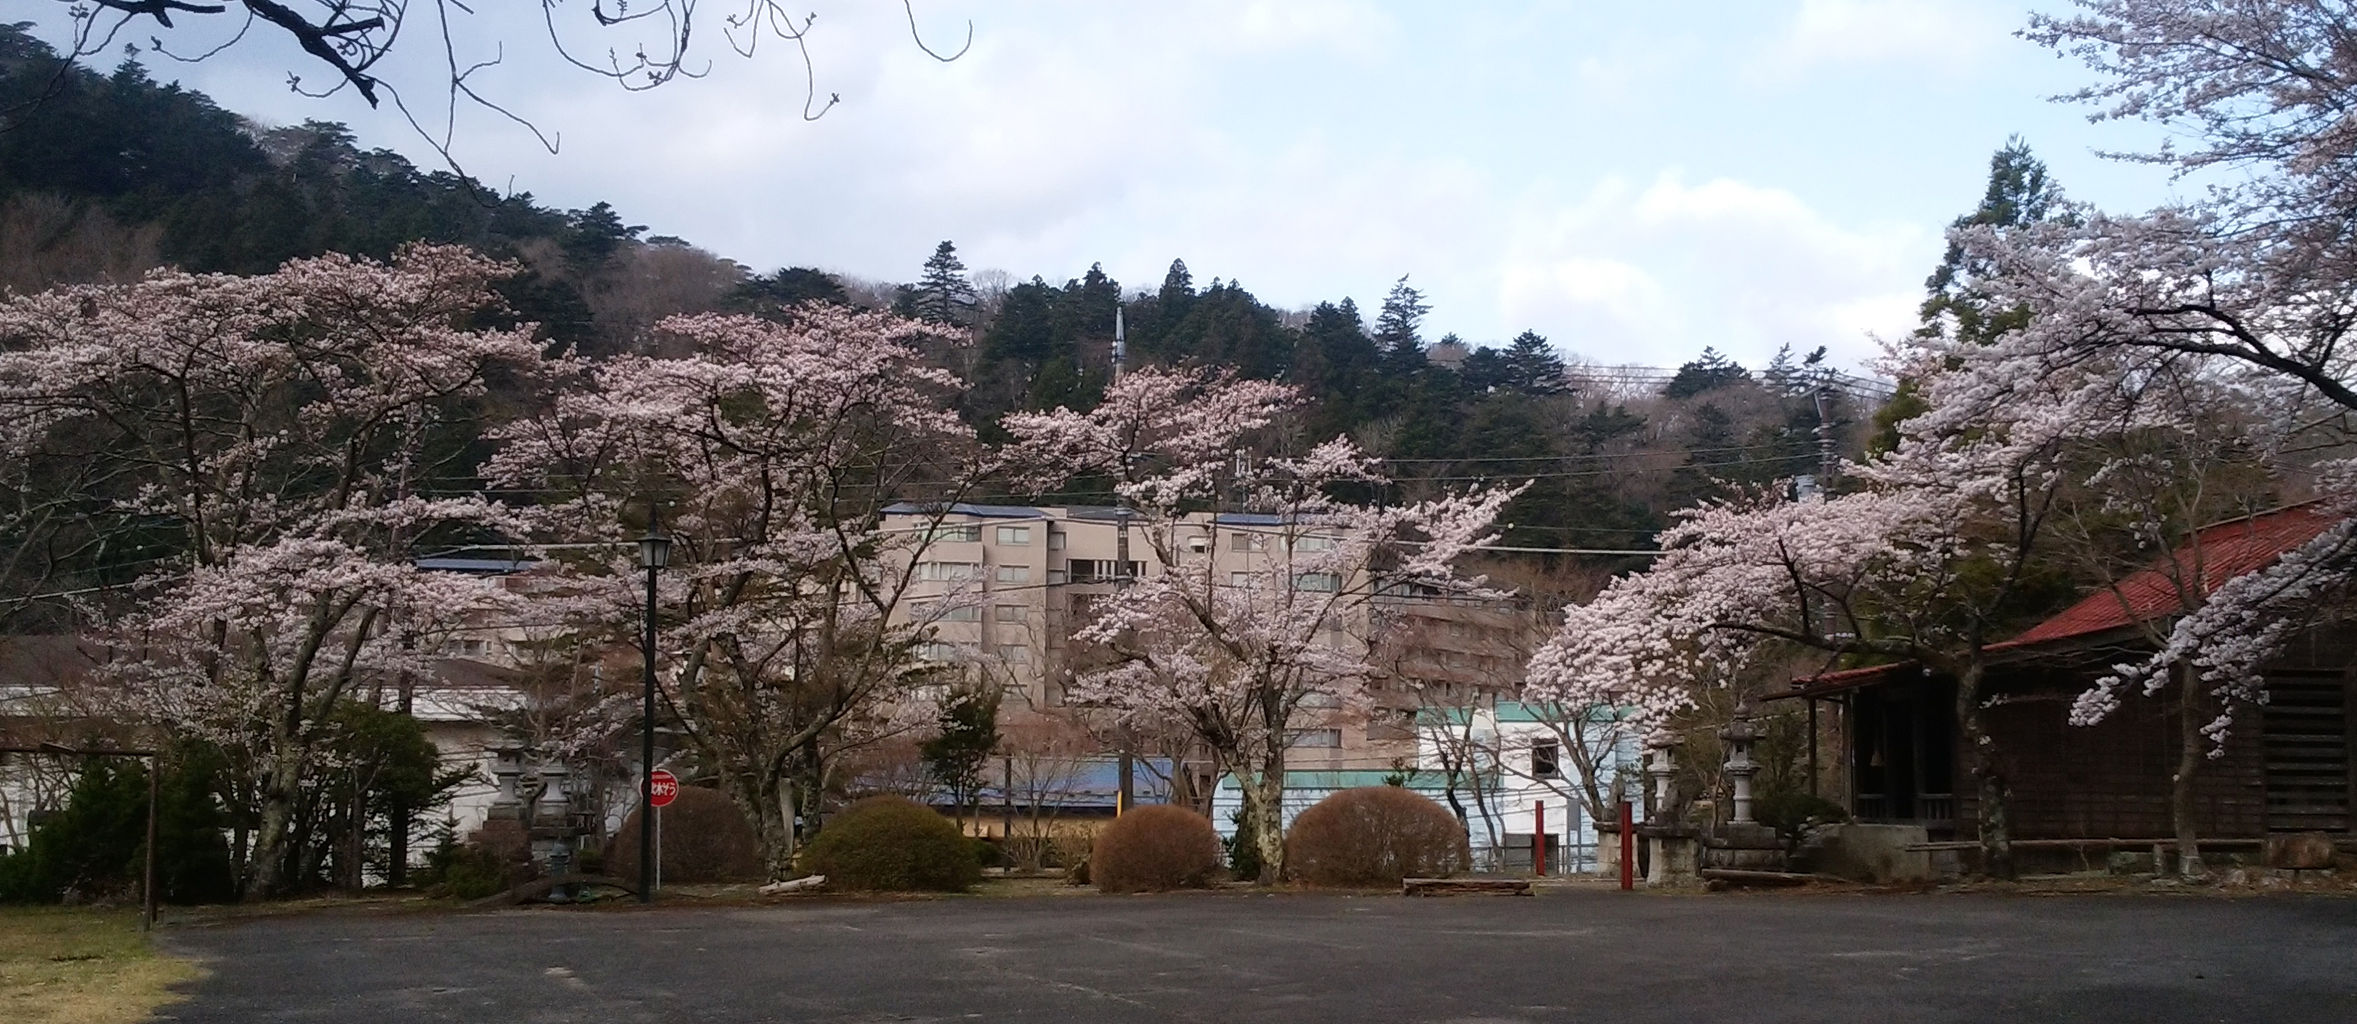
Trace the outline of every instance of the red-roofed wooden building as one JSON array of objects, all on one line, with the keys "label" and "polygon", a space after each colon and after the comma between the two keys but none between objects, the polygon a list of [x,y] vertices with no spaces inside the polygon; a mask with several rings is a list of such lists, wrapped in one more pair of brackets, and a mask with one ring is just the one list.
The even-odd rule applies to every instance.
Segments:
[{"label": "red-roofed wooden building", "polygon": [[[1984,717],[2012,793],[2011,818],[2014,839],[2159,839],[2173,835],[2169,796],[2180,736],[2174,695],[2126,694],[2120,709],[2096,726],[2070,725],[2071,702],[2119,662],[2141,660],[2174,619],[2232,579],[2264,567],[2334,527],[2340,520],[2312,502],[2211,525],[2168,556],[1992,647]],[[2357,836],[2357,634],[2337,623],[2306,631],[2266,671],[2270,703],[2239,717],[2222,756],[2205,762],[2196,781],[2204,838],[2250,838],[2273,832],[2318,831]],[[1830,672],[1798,680],[1788,696],[1838,706],[1851,811],[1862,821],[1922,823],[1938,838],[1975,839],[1974,787],[1956,748],[1953,684],[1910,662]]]}]

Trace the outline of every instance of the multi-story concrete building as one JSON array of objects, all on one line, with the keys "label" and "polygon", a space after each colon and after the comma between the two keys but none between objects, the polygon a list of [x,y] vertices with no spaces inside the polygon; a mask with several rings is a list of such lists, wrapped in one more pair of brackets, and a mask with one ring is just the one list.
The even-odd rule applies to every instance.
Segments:
[{"label": "multi-story concrete building", "polygon": [[[1177,524],[1163,544],[1148,543],[1143,522],[1130,522],[1125,541],[1123,513],[1114,508],[959,504],[946,510],[904,504],[887,510],[887,526],[934,531],[916,563],[918,598],[898,611],[901,622],[932,622],[928,657],[970,663],[1003,681],[1013,702],[1040,711],[1067,706],[1066,688],[1092,655],[1072,634],[1094,618],[1092,604],[1106,599],[1124,580],[1161,573],[1160,549],[1184,559],[1208,558],[1210,578],[1242,584],[1268,570],[1270,559],[1335,544],[1338,539],[1292,528],[1277,517],[1250,513],[1204,513]],[[1381,596],[1352,608],[1324,639],[1369,655],[1387,671],[1374,687],[1376,709],[1372,715],[1315,709],[1296,732],[1290,763],[1305,770],[1372,769],[1413,762],[1417,753],[1413,712],[1430,703],[1452,703],[1513,688],[1523,667],[1516,643],[1524,613],[1498,604],[1401,593]],[[1346,582],[1307,571],[1293,582],[1304,589],[1341,587]]]}]

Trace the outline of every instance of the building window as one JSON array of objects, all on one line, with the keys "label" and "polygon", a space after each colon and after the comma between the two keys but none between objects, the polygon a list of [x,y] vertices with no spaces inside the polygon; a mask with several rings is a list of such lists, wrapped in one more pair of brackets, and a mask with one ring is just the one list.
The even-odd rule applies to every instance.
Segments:
[{"label": "building window", "polygon": [[1300,748],[1339,748],[1341,744],[1341,731],[1337,728],[1326,728],[1322,729],[1302,729],[1293,731],[1288,737],[1288,746]]},{"label": "building window", "polygon": [[1338,545],[1336,538],[1317,536],[1304,536],[1296,539],[1293,543],[1293,549],[1297,552],[1321,552],[1334,550]]},{"label": "building window", "polygon": [[1533,742],[1531,750],[1531,773],[1534,778],[1554,778],[1559,776],[1559,749],[1557,743],[1550,741]]},{"label": "building window", "polygon": [[1021,584],[1029,583],[1031,579],[1031,568],[1026,565],[1001,565],[996,568],[995,576],[996,582],[1004,584],[1008,583]]},{"label": "building window", "polygon": [[1231,571],[1229,578],[1229,587],[1247,589],[1255,586],[1253,574],[1247,571]]},{"label": "building window", "polygon": [[980,609],[972,604],[954,605],[935,605],[924,606],[920,614],[934,622],[977,622],[980,617]]},{"label": "building window", "polygon": [[1053,550],[1064,550],[1066,543],[1066,532],[1050,527],[1048,534],[1048,549]]},{"label": "building window", "polygon": [[1257,549],[1256,536],[1243,532],[1230,533],[1230,551],[1239,553],[1251,551]]},{"label": "building window", "polygon": [[951,662],[963,660],[970,652],[964,645],[942,642],[931,642],[919,646],[918,655],[921,660],[937,662]]},{"label": "building window", "polygon": [[[1069,579],[1075,583],[1109,582],[1120,578],[1117,574],[1117,561],[1110,559],[1071,559],[1068,563]],[[1142,562],[1131,561],[1126,564],[1128,577],[1134,578],[1142,574]]]},{"label": "building window", "polygon": [[1019,526],[998,526],[995,531],[996,543],[1001,545],[1026,546],[1030,544],[1032,528],[1026,525]]},{"label": "building window", "polygon": [[1336,573],[1298,573],[1295,578],[1296,588],[1302,591],[1328,593],[1336,592],[1339,588],[1340,579]]},{"label": "building window", "polygon": [[998,653],[1002,660],[1009,664],[1023,665],[1031,663],[1031,649],[1025,644],[1003,644],[998,647]]},{"label": "building window", "polygon": [[977,542],[981,539],[980,524],[940,524],[932,530],[931,539],[937,542]]},{"label": "building window", "polygon": [[996,606],[994,617],[997,622],[1021,622],[1026,620],[1026,608],[1021,605],[1014,605],[1002,604]]},{"label": "building window", "polygon": [[978,563],[966,562],[921,562],[917,566],[918,579],[926,581],[956,581],[974,579],[979,575],[980,567]]},{"label": "building window", "polygon": [[1204,554],[1209,550],[1210,542],[1209,537],[1198,535],[1187,537],[1186,544],[1188,552],[1192,554]]}]

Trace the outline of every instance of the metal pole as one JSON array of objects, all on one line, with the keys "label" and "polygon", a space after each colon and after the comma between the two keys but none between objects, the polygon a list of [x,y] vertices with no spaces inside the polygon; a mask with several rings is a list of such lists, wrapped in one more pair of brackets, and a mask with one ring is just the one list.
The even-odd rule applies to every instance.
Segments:
[{"label": "metal pole", "polygon": [[660,824],[661,808],[652,808],[654,823],[654,841],[652,857],[655,865],[654,880],[655,887],[659,889],[661,873],[661,829]]},{"label": "metal pole", "polygon": [[641,765],[640,793],[641,799],[639,902],[650,903],[654,901],[656,879],[654,858],[659,854],[655,846],[654,819],[655,809],[652,804],[652,773],[655,769],[654,735],[656,672],[656,568],[650,564],[646,569],[645,596]]},{"label": "metal pole", "polygon": [[160,780],[161,769],[160,756],[151,756],[149,760],[148,797],[142,902],[141,927],[143,931],[151,930],[156,917],[158,903],[157,882],[157,857]]}]

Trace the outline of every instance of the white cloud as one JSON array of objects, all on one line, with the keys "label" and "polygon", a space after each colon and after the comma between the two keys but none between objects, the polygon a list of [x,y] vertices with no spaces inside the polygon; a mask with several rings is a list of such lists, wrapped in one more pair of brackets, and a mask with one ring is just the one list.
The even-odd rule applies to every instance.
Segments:
[{"label": "white cloud", "polygon": [[1976,0],[1802,0],[1798,8],[1747,69],[1757,78],[1785,80],[1824,66],[1905,64],[1911,68],[1933,68],[1953,72],[1969,67],[1988,55],[1992,43],[2004,41],[2014,10]]},{"label": "white cloud", "polygon": [[1578,202],[1534,212],[1506,249],[1497,300],[1506,323],[1531,323],[1567,350],[1609,362],[1676,360],[1709,345],[1756,363],[1785,343],[1802,352],[1826,344],[1842,362],[1860,363],[1877,351],[1869,334],[1902,331],[1913,321],[1914,281],[1935,252],[1936,234],[1900,223],[1843,224],[1787,191],[1722,177],[1691,185],[1676,173],[1665,173],[1641,189],[1621,180],[1606,180]]}]

